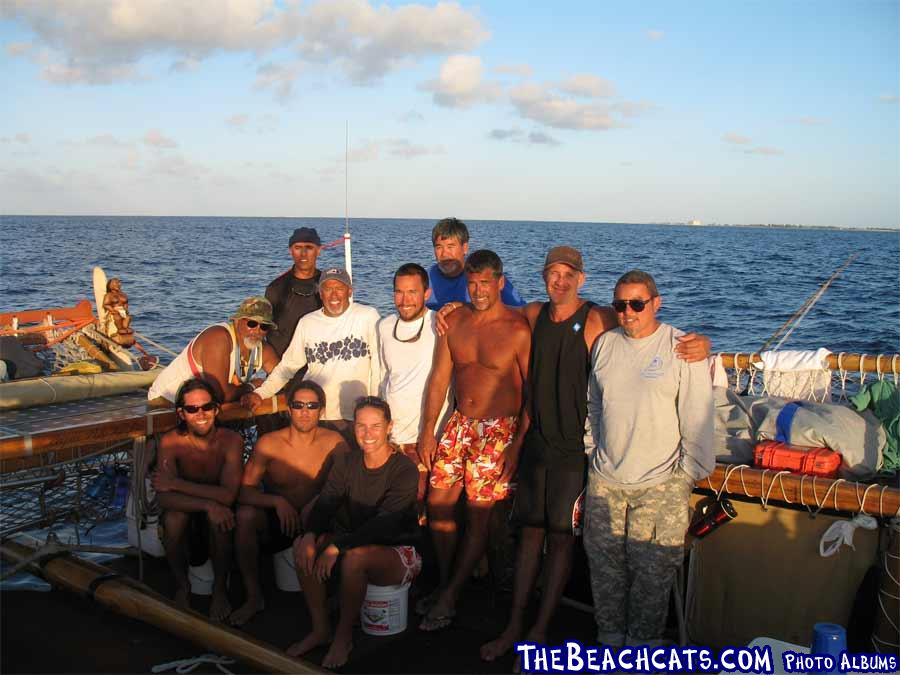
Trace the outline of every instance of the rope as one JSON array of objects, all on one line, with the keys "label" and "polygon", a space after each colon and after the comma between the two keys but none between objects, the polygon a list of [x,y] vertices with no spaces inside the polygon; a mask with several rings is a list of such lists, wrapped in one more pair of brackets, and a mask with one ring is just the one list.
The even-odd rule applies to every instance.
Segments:
[{"label": "rope", "polygon": [[171,355],[177,358],[178,354],[177,353],[154,341],[145,335],[141,334],[134,330],[134,335],[145,341],[158,349]]},{"label": "rope", "polygon": [[159,673],[174,669],[176,673],[183,675],[191,672],[204,663],[210,663],[215,665],[223,673],[229,675],[233,675],[233,671],[229,670],[225,665],[235,663],[234,658],[208,653],[193,658],[178,660],[153,666],[150,671],[153,673]]},{"label": "rope", "polygon": [[852,262],[857,257],[858,253],[853,253],[847,259],[802,305],[791,317],[780,326],[758,351],[761,352],[766,350],[772,342],[778,338],[790,325],[790,328],[774,348],[775,351],[784,343],[795,329],[805,317],[831,284]]}]

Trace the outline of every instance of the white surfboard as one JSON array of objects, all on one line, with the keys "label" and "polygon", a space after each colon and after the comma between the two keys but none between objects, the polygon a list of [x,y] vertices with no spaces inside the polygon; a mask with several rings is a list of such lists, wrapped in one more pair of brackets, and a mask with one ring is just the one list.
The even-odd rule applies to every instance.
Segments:
[{"label": "white surfboard", "polygon": [[107,277],[105,272],[101,267],[95,266],[92,273],[93,279],[93,287],[96,311],[101,331],[105,332],[107,318],[106,317],[107,313],[103,307],[103,300],[106,293]]}]

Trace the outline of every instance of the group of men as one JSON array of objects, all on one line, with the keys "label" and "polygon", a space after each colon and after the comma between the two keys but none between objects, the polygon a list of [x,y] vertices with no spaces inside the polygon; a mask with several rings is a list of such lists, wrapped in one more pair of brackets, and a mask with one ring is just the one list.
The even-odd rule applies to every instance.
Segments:
[{"label": "group of men", "polygon": [[[299,227],[288,242],[294,266],[266,288],[266,298],[247,298],[229,322],[208,328],[194,339],[159,378],[149,396],[174,401],[184,428],[164,436],[154,479],[166,517],[166,546],[183,601],[187,600],[183,545],[188,517],[169,513],[205,512],[211,525],[216,579],[211,615],[240,625],[264,607],[258,579],[258,542],[275,539],[283,549],[294,539],[297,564],[305,563],[299,544],[309,510],[336,458],[360,450],[357,401],[380,394],[387,403],[391,444],[418,467],[417,513],[430,531],[440,575],[440,585],[420,602],[422,631],[440,630],[453,622],[460,593],[487,546],[489,517],[495,503],[508,497],[515,477],[513,515],[521,527],[510,618],[500,637],[482,646],[481,657],[490,661],[509,651],[517,640],[543,641],[569,576],[585,491],[584,541],[589,561],[599,642],[613,646],[661,639],[669,592],[681,554],[691,486],[713,469],[711,383],[706,367],[709,339],[685,334],[657,321],[661,299],[652,276],[633,269],[616,283],[612,305],[599,306],[579,296],[585,277],[582,253],[566,245],[548,251],[542,272],[549,301],[524,303],[492,250],[470,251],[466,224],[452,217],[438,222],[431,235],[436,261],[428,271],[413,262],[400,266],[393,276],[396,313],[380,319],[375,309],[352,301],[353,282],[343,268],[316,269],[321,243],[315,229]],[[229,448],[236,442],[226,430],[211,427],[222,440],[201,442],[210,401],[238,401],[254,411],[288,384],[289,425],[261,437],[242,473]],[[231,613],[219,575],[231,554],[224,533],[232,529],[247,593],[246,603]],[[526,627],[525,612],[541,563],[546,541],[545,579],[536,621]],[[189,378],[210,384],[209,403],[196,388],[184,395],[177,390]],[[460,540],[455,506],[465,490],[465,537]],[[220,448],[213,463],[196,459],[213,444]],[[350,652],[345,645],[325,661],[334,666]],[[237,516],[223,513],[237,501]]]}]

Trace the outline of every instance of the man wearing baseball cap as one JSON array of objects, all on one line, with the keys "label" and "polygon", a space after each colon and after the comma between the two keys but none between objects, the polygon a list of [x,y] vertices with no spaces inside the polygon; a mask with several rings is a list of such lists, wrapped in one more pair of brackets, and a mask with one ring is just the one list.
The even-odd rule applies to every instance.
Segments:
[{"label": "man wearing baseball cap", "polygon": [[193,377],[200,378],[210,383],[221,400],[225,402],[237,400],[243,395],[253,390],[253,380],[262,369],[269,372],[278,364],[278,356],[265,339],[267,332],[276,327],[271,305],[265,297],[251,296],[243,301],[229,321],[209,326],[194,338],[155,380],[148,393],[148,398],[152,404],[174,402],[179,388],[184,382]]},{"label": "man wearing baseball cap", "polygon": [[317,259],[321,251],[321,240],[315,228],[302,227],[294,230],[289,240],[289,251],[293,261],[293,266],[270,283],[265,290],[265,296],[273,306],[273,317],[279,326],[268,333],[267,340],[280,358],[289,345],[295,328],[300,318],[320,308],[322,304],[318,292],[318,284],[321,272],[316,267]]},{"label": "man wearing baseball cap", "polygon": [[[533,331],[531,360],[529,365],[530,415],[531,423],[522,445],[513,518],[522,529],[515,567],[514,591],[509,622],[501,635],[481,648],[481,658],[490,662],[503,655],[521,640],[540,642],[546,641],[548,627],[567,583],[572,563],[575,536],[580,533],[587,465],[584,440],[591,349],[600,336],[618,326],[617,315],[610,306],[600,306],[578,296],[585,279],[583,256],[577,249],[564,245],[551,248],[546,255],[542,273],[549,302],[530,302],[522,309]],[[688,361],[699,361],[709,355],[709,339],[702,336],[688,335],[677,347],[678,356]],[[525,614],[540,567],[545,540],[546,550],[543,591],[534,625],[526,631]]]},{"label": "man wearing baseball cap", "polygon": [[279,363],[262,386],[242,398],[242,404],[255,409],[262,401],[274,395],[304,366],[308,368],[305,377],[319,384],[326,393],[326,407],[322,418],[324,425],[339,431],[352,439],[351,423],[356,399],[362,396],[378,394],[380,371],[376,325],[379,319],[379,313],[372,307],[352,302],[352,281],[344,268],[331,268],[321,272],[318,289],[323,304],[322,308],[305,315],[298,322],[292,338]]}]

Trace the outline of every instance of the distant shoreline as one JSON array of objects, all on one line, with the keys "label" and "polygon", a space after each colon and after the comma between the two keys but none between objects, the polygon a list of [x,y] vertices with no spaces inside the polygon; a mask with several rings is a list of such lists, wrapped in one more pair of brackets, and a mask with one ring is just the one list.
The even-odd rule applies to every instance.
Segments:
[{"label": "distant shoreline", "polygon": [[[668,226],[678,226],[698,228],[711,228],[715,227],[730,228],[779,229],[883,232],[900,232],[900,226],[890,227],[818,225],[771,223],[711,223],[667,221],[635,222],[563,220],[545,220],[480,218],[469,216],[465,219],[472,223],[482,222],[521,223],[543,223],[591,225]],[[344,223],[344,216],[287,216],[197,215],[149,215],[139,214],[117,215],[93,214],[0,214],[0,218],[116,218],[120,219],[137,218],[150,218],[169,219],[173,218],[192,219],[216,219],[279,220],[297,221],[304,220],[333,220]],[[419,220],[435,222],[440,218],[356,216],[350,218],[350,222],[363,222],[371,220],[399,221],[415,221]]]}]

